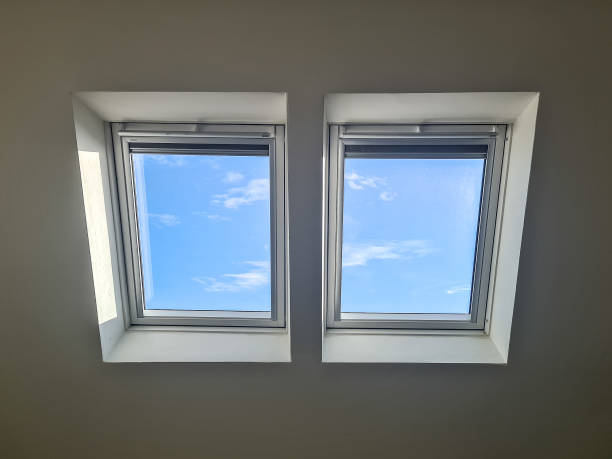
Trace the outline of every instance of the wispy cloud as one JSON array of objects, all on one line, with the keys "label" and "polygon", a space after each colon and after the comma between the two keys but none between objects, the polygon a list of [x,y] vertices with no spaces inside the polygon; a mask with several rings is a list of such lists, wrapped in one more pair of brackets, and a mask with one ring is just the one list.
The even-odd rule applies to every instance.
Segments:
[{"label": "wispy cloud", "polygon": [[263,261],[248,261],[244,262],[244,263],[263,270],[270,270],[270,262],[265,260]]},{"label": "wispy cloud", "polygon": [[468,286],[455,286],[446,290],[446,293],[450,295],[459,294],[469,293],[472,289]]},{"label": "wispy cloud", "polygon": [[164,226],[168,227],[175,226],[180,224],[180,220],[177,216],[172,214],[168,214],[148,213],[147,215],[150,221],[155,225],[159,227]]},{"label": "wispy cloud", "polygon": [[227,208],[236,209],[240,207],[240,206],[249,205],[257,201],[262,201],[269,198],[269,179],[253,179],[248,182],[246,186],[231,188],[224,194],[215,195],[212,202],[215,204],[220,204]]},{"label": "wispy cloud", "polygon": [[186,162],[183,156],[163,154],[150,154],[145,157],[156,162],[161,165],[174,167],[178,167],[182,166],[186,164]]},{"label": "wispy cloud", "polygon": [[216,170],[220,169],[221,165],[220,166],[218,158],[210,156],[202,156],[200,157],[199,157],[201,162],[205,163],[210,167],[215,170]]},{"label": "wispy cloud", "polygon": [[196,211],[192,213],[195,215],[205,217],[210,220],[214,222],[220,222],[231,221],[231,218],[229,217],[217,214],[211,214],[207,212],[203,211]]},{"label": "wispy cloud", "polygon": [[349,187],[355,190],[361,190],[367,187],[370,188],[377,188],[377,186],[385,184],[385,180],[381,178],[372,176],[373,177],[362,176],[353,171],[345,175],[345,179],[347,180]]},{"label": "wispy cloud", "polygon": [[250,290],[268,284],[270,280],[270,263],[267,261],[247,261],[243,263],[249,265],[253,268],[246,272],[233,274],[224,274],[219,277],[195,277],[193,280],[203,285],[205,290],[211,292],[238,292],[244,290]]},{"label": "wispy cloud", "polygon": [[[367,188],[374,189],[381,187],[386,189],[387,182],[385,178],[373,176],[366,176],[360,175],[354,171],[345,174],[345,180],[347,181],[348,187],[354,190],[363,190]],[[397,197],[397,193],[389,190],[379,192],[379,198],[383,201],[391,201]]]},{"label": "wispy cloud", "polygon": [[384,201],[391,201],[397,197],[397,193],[389,191],[384,191],[379,194],[379,198]]},{"label": "wispy cloud", "polygon": [[241,173],[233,171],[228,171],[230,172],[227,172],[223,180],[224,182],[229,183],[235,183],[240,181],[245,177]]},{"label": "wispy cloud", "polygon": [[425,256],[436,251],[427,240],[408,240],[406,241],[390,241],[373,244],[344,244],[343,248],[342,261],[343,267],[358,266],[366,266],[370,260],[405,259]]}]

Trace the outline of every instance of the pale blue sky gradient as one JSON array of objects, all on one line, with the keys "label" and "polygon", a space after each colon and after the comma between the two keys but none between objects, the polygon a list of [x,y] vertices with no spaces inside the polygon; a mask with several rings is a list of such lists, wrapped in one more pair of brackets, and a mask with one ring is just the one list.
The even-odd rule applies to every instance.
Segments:
[{"label": "pale blue sky gradient", "polygon": [[152,309],[270,311],[270,235],[269,158],[260,156],[219,156],[135,154],[133,158],[145,295],[145,308]]},{"label": "pale blue sky gradient", "polygon": [[469,313],[469,307],[484,159],[381,159],[347,158],[345,162],[341,312],[408,313]]}]

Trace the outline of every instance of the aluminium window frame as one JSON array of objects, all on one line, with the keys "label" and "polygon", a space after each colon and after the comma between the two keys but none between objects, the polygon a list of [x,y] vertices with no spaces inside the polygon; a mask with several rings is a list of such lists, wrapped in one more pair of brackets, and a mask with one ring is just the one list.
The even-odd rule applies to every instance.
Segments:
[{"label": "aluminium window frame", "polygon": [[[498,208],[506,138],[509,126],[505,124],[343,124],[330,123],[329,127],[326,154],[324,158],[324,206],[323,289],[325,326],[329,329],[400,329],[418,331],[486,332],[489,312],[487,306]],[[372,313],[341,313],[342,237],[344,171],[345,157],[368,158],[483,158],[485,161],[477,230],[474,268],[472,282],[469,314]],[[464,151],[431,152],[431,146],[463,146]],[[486,146],[486,153],[470,153],[469,146]],[[387,152],[375,151],[381,145],[386,146]],[[424,146],[424,151],[418,152],[418,146]]]},{"label": "aluminium window frame", "polygon": [[[260,329],[266,328],[275,329],[286,328],[288,293],[288,230],[285,129],[283,125],[174,123],[111,123],[113,146],[113,158],[118,200],[118,215],[120,220],[124,278],[127,294],[125,316],[130,326],[250,327]],[[271,306],[270,313],[265,311],[173,310],[146,310],[144,302],[144,293],[134,181],[132,155],[144,152],[170,154],[269,156],[270,170],[270,276]],[[215,150],[214,145],[221,145],[221,150]]]}]

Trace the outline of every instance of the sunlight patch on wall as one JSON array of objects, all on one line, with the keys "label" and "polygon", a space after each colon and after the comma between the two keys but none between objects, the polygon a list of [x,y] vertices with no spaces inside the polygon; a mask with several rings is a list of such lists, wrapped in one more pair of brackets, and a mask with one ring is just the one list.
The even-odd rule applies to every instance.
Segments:
[{"label": "sunlight patch on wall", "polygon": [[117,317],[113,276],[111,253],[109,242],[109,231],[105,208],[101,160],[102,156],[99,152],[78,151],[79,159],[89,244],[99,325]]}]

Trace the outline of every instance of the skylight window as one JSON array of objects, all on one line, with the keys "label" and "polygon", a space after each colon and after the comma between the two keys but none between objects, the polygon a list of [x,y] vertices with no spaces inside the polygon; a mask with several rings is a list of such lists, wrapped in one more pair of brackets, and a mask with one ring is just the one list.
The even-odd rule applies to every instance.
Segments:
[{"label": "skylight window", "polygon": [[133,324],[248,326],[282,327],[284,323],[284,153],[283,129],[279,127],[233,127],[224,132],[133,132],[115,124],[116,154],[128,274],[131,319]]},{"label": "skylight window", "polygon": [[327,325],[331,328],[379,328],[484,329],[488,287],[503,150],[505,126],[349,126],[332,125],[330,129],[327,291]]},{"label": "skylight window", "polygon": [[270,217],[269,158],[265,156],[229,156],[149,154],[134,154],[132,158],[144,290],[144,310],[186,310],[253,311],[270,313]]},{"label": "skylight window", "polygon": [[483,173],[484,159],[373,159],[347,158],[345,162],[344,191],[344,214],[342,260],[342,312],[469,314],[471,289]]}]

